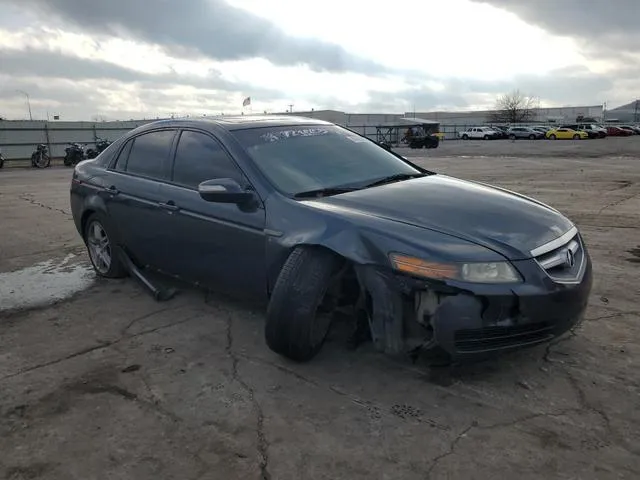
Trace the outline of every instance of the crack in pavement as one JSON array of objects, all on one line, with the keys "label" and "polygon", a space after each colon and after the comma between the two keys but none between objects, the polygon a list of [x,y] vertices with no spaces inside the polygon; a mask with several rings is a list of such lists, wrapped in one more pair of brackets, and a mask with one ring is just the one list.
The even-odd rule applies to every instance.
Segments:
[{"label": "crack in pavement", "polygon": [[438,463],[447,457],[453,454],[457,445],[462,439],[463,437],[467,435],[470,430],[477,426],[477,421],[474,420],[471,424],[461,431],[453,440],[450,444],[447,450],[443,453],[437,456],[432,459],[431,463],[427,469],[426,474],[426,479],[431,478],[431,474],[433,470],[437,467]]},{"label": "crack in pavement", "polygon": [[[472,429],[481,430],[491,430],[499,428],[503,428],[512,427],[521,423],[539,418],[552,417],[563,417],[570,413],[582,413],[586,410],[591,411],[597,411],[592,407],[585,403],[581,402],[581,406],[577,408],[573,407],[562,409],[557,412],[548,412],[534,413],[506,422],[500,422],[488,425],[480,425],[477,420],[472,421],[471,424],[461,431],[453,440],[446,451],[432,459],[431,463],[427,470],[426,477],[428,480],[432,472],[443,459],[454,454],[459,443]],[[611,433],[610,425],[607,417],[607,424]],[[628,452],[633,452],[627,448]],[[605,419],[607,416],[603,414]]]},{"label": "crack in pavement", "polygon": [[605,205],[597,212],[596,217],[600,215],[603,211],[607,209],[618,205],[634,198],[640,195],[640,191],[628,197],[621,199],[615,201]]},{"label": "crack in pavement", "polygon": [[[200,312],[199,313],[180,320],[149,329],[141,331],[131,335],[127,335],[126,331],[129,327],[125,328],[119,337],[113,340],[102,342],[91,347],[86,347],[78,351],[59,358],[38,364],[1,377],[0,381],[6,380],[12,378],[40,369],[61,363],[65,361],[91,353],[97,350],[109,348],[123,341],[135,338],[188,322],[202,315]],[[132,321],[131,324],[153,315],[168,310],[176,309],[171,307],[156,311],[151,314],[147,313],[139,318]]]},{"label": "crack in pavement", "polygon": [[227,312],[227,321],[226,338],[227,340],[225,348],[226,353],[232,361],[232,379],[236,381],[247,393],[252,403],[257,416],[256,423],[257,447],[260,458],[260,462],[261,480],[270,480],[271,476],[268,470],[269,460],[268,451],[269,443],[264,432],[264,413],[262,407],[256,398],[254,389],[241,377],[238,371],[239,360],[240,356],[236,354],[233,348],[233,321],[231,315]]},{"label": "crack in pavement", "polygon": [[[261,358],[240,353],[235,354],[248,361],[260,365],[264,365],[272,367],[284,373],[293,377],[302,382],[317,388],[325,388],[338,395],[346,398],[358,406],[364,408],[373,409],[389,418],[407,420],[407,418],[388,413],[389,408],[381,404],[378,404],[372,401],[363,399],[357,396],[345,391],[334,385],[324,385],[313,379],[307,377],[285,366]],[[411,417],[414,421],[445,431],[449,431],[451,427],[437,422],[431,418]]]},{"label": "crack in pavement", "polygon": [[71,216],[71,212],[68,212],[63,209],[55,208],[44,204],[35,200],[32,195],[28,194],[24,194],[17,197],[31,204],[37,206],[53,211],[61,213],[68,216]]}]

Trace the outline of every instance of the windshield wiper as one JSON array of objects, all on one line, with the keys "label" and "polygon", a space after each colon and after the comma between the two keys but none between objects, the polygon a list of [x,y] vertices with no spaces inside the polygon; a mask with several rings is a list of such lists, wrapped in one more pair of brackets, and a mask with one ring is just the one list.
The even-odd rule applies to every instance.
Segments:
[{"label": "windshield wiper", "polygon": [[323,197],[340,194],[354,191],[360,189],[353,187],[327,187],[329,188],[324,188],[301,192],[295,194],[293,198],[306,198]]},{"label": "windshield wiper", "polygon": [[366,185],[364,188],[368,188],[377,186],[398,181],[406,180],[420,177],[428,175],[424,173],[417,173],[411,174],[402,173],[398,174],[392,175],[384,177]]}]

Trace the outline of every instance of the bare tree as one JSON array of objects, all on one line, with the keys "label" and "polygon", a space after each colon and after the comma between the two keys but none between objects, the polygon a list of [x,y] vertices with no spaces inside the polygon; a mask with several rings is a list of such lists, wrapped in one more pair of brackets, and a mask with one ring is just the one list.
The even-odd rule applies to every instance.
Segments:
[{"label": "bare tree", "polygon": [[535,97],[530,95],[526,95],[515,89],[513,92],[502,95],[497,98],[495,110],[491,112],[489,121],[499,123],[520,123],[529,121],[534,118],[534,109],[538,107],[540,101]]}]

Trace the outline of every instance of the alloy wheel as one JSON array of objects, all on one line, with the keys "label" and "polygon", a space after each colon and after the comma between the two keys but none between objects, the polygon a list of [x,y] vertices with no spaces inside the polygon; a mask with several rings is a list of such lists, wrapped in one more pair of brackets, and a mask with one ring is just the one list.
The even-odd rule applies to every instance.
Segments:
[{"label": "alloy wheel", "polygon": [[97,271],[101,274],[106,274],[111,267],[112,255],[110,241],[104,228],[99,221],[93,221],[89,226],[87,232],[87,241],[89,253],[93,264]]}]

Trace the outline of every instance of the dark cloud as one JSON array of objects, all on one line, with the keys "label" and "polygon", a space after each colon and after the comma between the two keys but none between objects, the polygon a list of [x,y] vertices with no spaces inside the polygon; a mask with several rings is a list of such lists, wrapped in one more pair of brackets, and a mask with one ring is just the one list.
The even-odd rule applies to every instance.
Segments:
[{"label": "dark cloud", "polygon": [[17,76],[35,76],[43,78],[62,78],[71,80],[110,79],[128,83],[136,83],[144,89],[166,89],[178,86],[188,86],[197,88],[227,92],[240,92],[245,91],[272,98],[281,98],[280,92],[224,79],[219,71],[211,68],[206,76],[193,76],[181,75],[173,71],[155,74],[138,71],[101,60],[82,58],[53,51],[29,48],[24,50],[0,50],[0,63],[3,74]]},{"label": "dark cloud", "polygon": [[512,12],[528,23],[537,25],[552,33],[563,36],[578,37],[594,48],[604,49],[614,52],[622,50],[640,53],[640,0],[563,0],[544,2],[529,0],[475,0]]},{"label": "dark cloud", "polygon": [[244,10],[233,7],[222,0],[112,0],[106,1],[70,0],[0,0],[0,3],[11,4],[31,12],[39,13],[49,20],[55,19],[63,24],[67,23],[93,34],[103,34],[128,37],[160,45],[176,54],[200,54],[220,61],[256,58],[264,58],[279,66],[305,65],[316,71],[343,72],[348,71],[371,74],[377,74],[389,71],[386,67],[370,60],[353,55],[340,46],[318,40],[293,37],[287,35],[269,21]]}]

